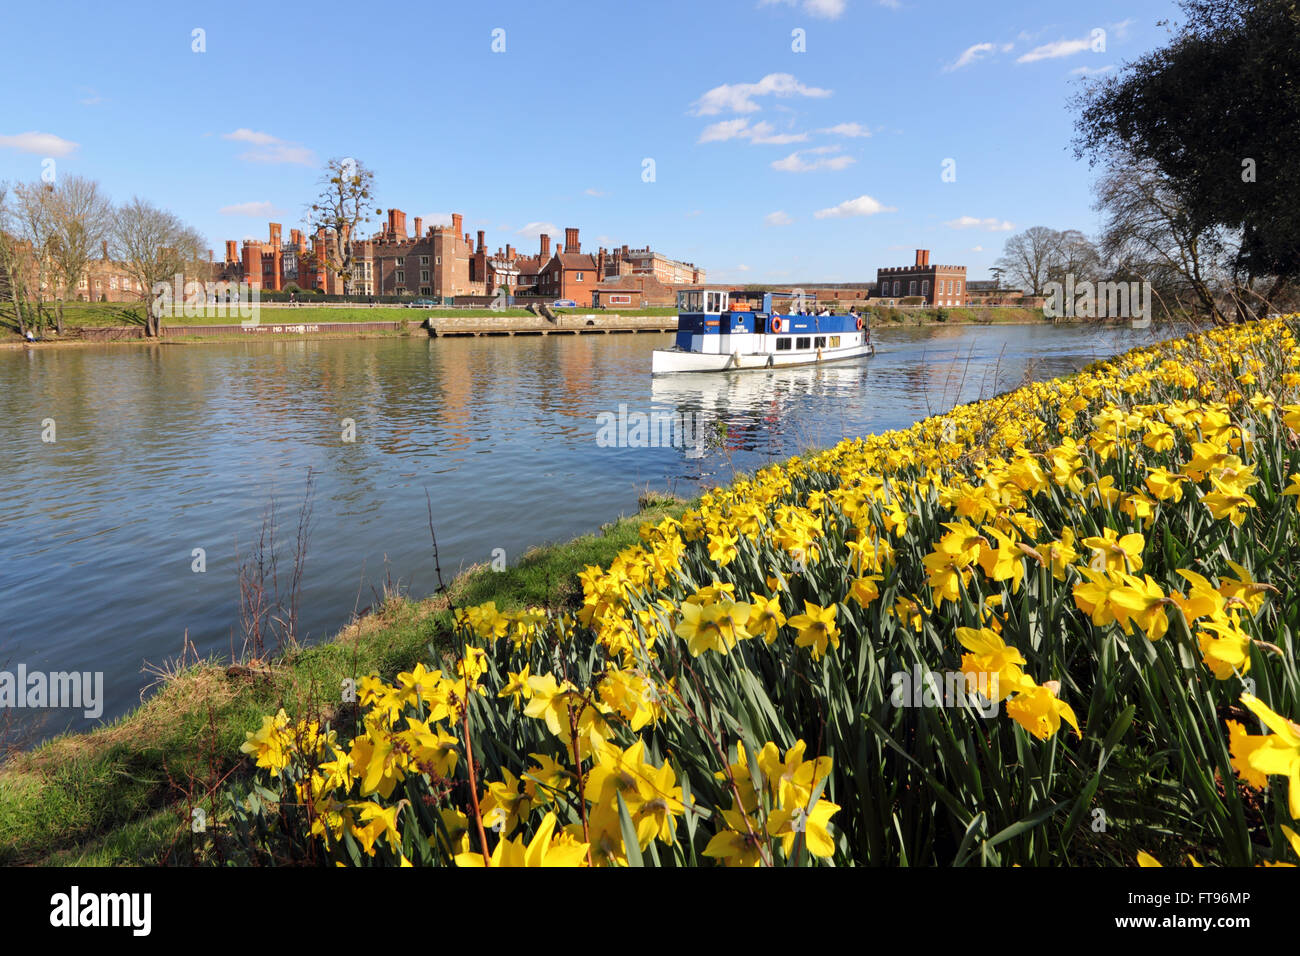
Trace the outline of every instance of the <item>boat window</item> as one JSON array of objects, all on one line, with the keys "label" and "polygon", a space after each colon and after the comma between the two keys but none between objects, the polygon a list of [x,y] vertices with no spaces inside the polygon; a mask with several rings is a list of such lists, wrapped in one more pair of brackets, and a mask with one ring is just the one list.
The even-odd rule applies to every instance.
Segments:
[{"label": "boat window", "polygon": [[790,350],[792,340],[788,337],[779,337],[776,341],[776,350],[780,351],[785,350]]},{"label": "boat window", "polygon": [[831,348],[836,348],[840,346],[841,338],[840,336],[831,336],[829,340],[829,344]]},{"label": "boat window", "polygon": [[703,311],[703,294],[698,291],[684,291],[678,293],[678,307],[680,312],[693,312],[697,313]]},{"label": "boat window", "polygon": [[795,348],[799,350],[810,349],[811,337],[799,337],[796,341]]},{"label": "boat window", "polygon": [[820,349],[826,347],[826,336],[818,336],[815,340],[815,347]]}]

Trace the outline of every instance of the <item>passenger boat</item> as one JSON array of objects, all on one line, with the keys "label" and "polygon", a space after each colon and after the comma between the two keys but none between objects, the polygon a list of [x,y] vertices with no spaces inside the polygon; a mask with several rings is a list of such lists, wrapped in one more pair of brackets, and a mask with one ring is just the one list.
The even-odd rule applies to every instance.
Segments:
[{"label": "passenger boat", "polygon": [[729,290],[684,290],[678,293],[679,319],[674,346],[652,351],[652,374],[759,369],[806,365],[854,359],[875,354],[865,317],[854,313],[802,314],[802,310],[778,311],[773,306],[773,298],[786,297],[799,300],[798,293],[770,292],[761,294],[761,302],[742,302],[739,295],[733,309]]}]

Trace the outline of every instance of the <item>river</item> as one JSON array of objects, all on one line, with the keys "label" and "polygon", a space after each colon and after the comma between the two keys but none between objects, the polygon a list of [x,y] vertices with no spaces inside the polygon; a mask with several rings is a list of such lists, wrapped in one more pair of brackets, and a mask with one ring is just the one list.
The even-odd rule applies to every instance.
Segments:
[{"label": "river", "polygon": [[[388,579],[418,597],[435,588],[425,492],[429,493],[444,575],[497,556],[513,563],[532,544],[566,539],[636,510],[638,494],[648,488],[689,496],[745,470],[847,437],[886,430],[1034,379],[1054,377],[1158,336],[1159,332],[1044,325],[881,329],[874,358],[819,368],[650,378],[649,351],[671,341],[660,334],[428,339],[424,337],[237,342],[227,344],[83,347],[0,352],[0,473],[7,496],[0,518],[0,670],[103,672],[103,714],[96,720],[73,708],[41,711],[39,734],[85,728],[132,710],[151,679],[142,668],[179,654],[186,634],[200,655],[227,655],[241,645],[237,554],[246,557],[273,499],[279,514],[281,587],[291,571],[294,528],[311,469],[315,486],[313,523],[304,574],[299,629],[310,639],[329,635],[374,601]],[[640,441],[639,416],[677,424],[681,448]],[[14,710],[18,726],[35,733],[31,710]]]}]

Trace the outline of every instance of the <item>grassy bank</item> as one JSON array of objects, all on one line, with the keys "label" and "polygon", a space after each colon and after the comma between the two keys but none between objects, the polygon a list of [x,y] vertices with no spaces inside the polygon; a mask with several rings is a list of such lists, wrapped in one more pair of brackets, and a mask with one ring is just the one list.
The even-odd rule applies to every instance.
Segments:
[{"label": "grassy bank", "polygon": [[[281,304],[263,304],[259,317],[264,324],[305,324],[389,321],[410,321],[417,325],[430,315],[437,317],[525,317],[533,314],[522,308],[512,308],[496,311],[486,308],[408,308],[396,306],[351,306],[336,307],[312,306],[309,300],[301,306],[291,307]],[[81,328],[94,328],[140,326],[144,324],[145,306],[141,304],[76,302],[64,304],[65,334]],[[171,326],[237,324],[242,320],[237,311],[228,316],[179,316],[166,318],[163,324]],[[611,310],[621,315],[642,316],[676,315],[675,308]],[[17,334],[17,324],[11,307],[0,306],[0,326]],[[600,310],[568,308],[553,310],[558,314],[583,314]],[[54,306],[47,303],[47,315],[53,328]]]},{"label": "grassy bank", "polygon": [[395,598],[322,644],[294,649],[276,659],[235,669],[214,661],[187,665],[168,678],[137,711],[91,732],[62,736],[27,752],[15,754],[0,768],[0,864],[89,865],[141,865],[186,859],[186,835],[192,807],[219,809],[213,799],[219,786],[239,780],[247,771],[238,754],[246,733],[260,726],[262,714],[284,708],[290,714],[313,712],[337,698],[341,680],[376,672],[390,678],[429,657],[450,632],[449,606],[495,601],[503,608],[574,606],[582,595],[577,576],[587,564],[604,565],[636,540],[640,522],[682,514],[685,504],[650,497],[638,516],[620,519],[595,533],[534,549],[502,573],[475,567],[450,584],[448,596],[418,601]]},{"label": "grassy bank", "polygon": [[1002,325],[1047,324],[1041,309],[1017,308],[953,308],[931,309],[872,309],[872,328],[880,328],[935,325]]}]

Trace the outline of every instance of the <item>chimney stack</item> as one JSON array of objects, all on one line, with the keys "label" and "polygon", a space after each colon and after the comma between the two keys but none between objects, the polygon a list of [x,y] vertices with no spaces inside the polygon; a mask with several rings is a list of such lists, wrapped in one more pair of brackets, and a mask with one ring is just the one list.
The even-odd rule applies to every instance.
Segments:
[{"label": "chimney stack", "polygon": [[391,237],[403,239],[406,238],[406,227],[405,214],[402,210],[396,209],[390,209],[388,212],[388,228],[387,230]]},{"label": "chimney stack", "polygon": [[237,261],[238,257],[237,244],[237,240],[227,240],[225,244],[226,249],[225,256],[225,261],[229,263]]},{"label": "chimney stack", "polygon": [[208,262],[210,263],[214,262],[214,250],[210,249],[208,251]]},{"label": "chimney stack", "polygon": [[543,233],[540,237],[540,257],[543,263],[549,259],[550,255],[550,235]]},{"label": "chimney stack", "polygon": [[463,216],[458,213],[453,213],[451,217],[452,219],[451,227],[453,235],[460,236],[462,231],[463,223]]},{"label": "chimney stack", "polygon": [[929,264],[929,250],[917,249],[915,265],[918,267],[927,267]]},{"label": "chimney stack", "polygon": [[578,236],[579,232],[579,228],[569,227],[565,229],[565,247],[564,251],[567,253],[580,253],[580,244]]},{"label": "chimney stack", "polygon": [[423,238],[423,218],[418,216],[414,218],[414,235],[416,239]]},{"label": "chimney stack", "polygon": [[485,230],[477,230],[477,252],[485,252]]},{"label": "chimney stack", "polygon": [[515,259],[515,250],[513,246],[507,243],[506,250],[506,259],[512,261]]}]

